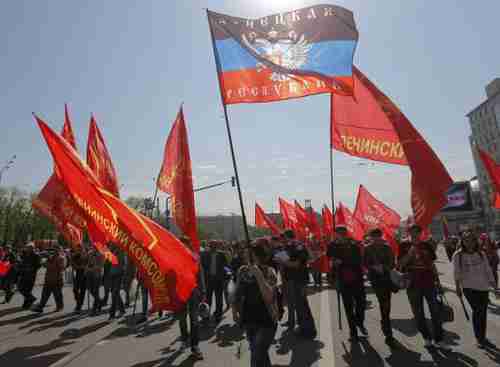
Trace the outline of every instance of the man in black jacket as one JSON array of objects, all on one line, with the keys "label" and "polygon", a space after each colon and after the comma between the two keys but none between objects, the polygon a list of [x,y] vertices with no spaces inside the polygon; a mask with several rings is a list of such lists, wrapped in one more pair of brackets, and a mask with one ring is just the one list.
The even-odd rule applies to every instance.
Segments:
[{"label": "man in black jacket", "polygon": [[212,300],[212,296],[215,294],[216,309],[214,315],[215,320],[218,324],[222,320],[223,310],[223,292],[225,283],[227,262],[225,255],[217,250],[218,242],[216,241],[209,241],[209,251],[206,251],[201,254],[201,262],[205,272],[205,277],[207,289],[207,301],[211,310]]},{"label": "man in black jacket", "polygon": [[23,252],[20,267],[20,274],[19,289],[20,293],[24,296],[24,302],[22,306],[23,309],[29,309],[37,298],[32,295],[32,291],[34,287],[37,274],[39,269],[41,265],[41,260],[39,255],[35,251],[35,246],[32,242],[26,245],[26,246]]},{"label": "man in black jacket", "polygon": [[358,328],[365,337],[368,333],[364,326],[366,303],[366,296],[364,284],[362,267],[363,261],[360,248],[357,242],[348,236],[347,227],[339,225],[335,230],[337,237],[329,246],[327,256],[333,259],[333,264],[336,268],[338,287],[337,291],[340,291],[350,330],[350,338],[351,342],[358,342]]}]

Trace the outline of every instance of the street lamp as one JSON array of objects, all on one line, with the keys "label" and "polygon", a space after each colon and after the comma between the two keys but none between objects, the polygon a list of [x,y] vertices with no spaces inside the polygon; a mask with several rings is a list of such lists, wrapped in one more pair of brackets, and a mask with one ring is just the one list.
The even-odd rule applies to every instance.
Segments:
[{"label": "street lamp", "polygon": [[15,159],[16,159],[16,155],[13,155],[11,159],[7,161],[3,167],[1,168],[0,169],[0,182],[1,184],[1,180],[4,173],[5,172],[10,168],[11,168],[14,163]]},{"label": "street lamp", "polygon": [[[198,192],[214,188],[230,183],[231,183],[232,188],[236,186],[235,177],[233,176],[232,175],[231,179],[218,183],[200,187],[193,190],[195,193]],[[169,204],[170,200],[170,196],[167,196],[166,201],[166,229],[170,230],[170,208]]]}]

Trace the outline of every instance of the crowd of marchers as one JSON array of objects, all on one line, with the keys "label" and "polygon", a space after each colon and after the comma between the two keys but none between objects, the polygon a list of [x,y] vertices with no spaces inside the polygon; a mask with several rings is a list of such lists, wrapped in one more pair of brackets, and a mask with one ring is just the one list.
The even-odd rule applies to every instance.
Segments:
[{"label": "crowd of marchers", "polygon": [[[394,293],[406,292],[415,328],[421,335],[427,348],[451,349],[444,339],[443,324],[447,316],[444,294],[435,265],[437,244],[434,240],[421,240],[422,228],[415,224],[408,229],[409,236],[400,242],[397,255],[383,238],[383,232],[378,228],[372,228],[360,242],[349,237],[347,227],[339,225],[335,229],[335,235],[325,251],[313,240],[305,243],[297,238],[292,230],[286,230],[279,236],[258,238],[251,243],[211,240],[201,246],[197,284],[184,308],[178,313],[166,315],[178,319],[183,348],[191,348],[194,357],[202,360],[203,354],[199,346],[199,329],[215,327],[222,321],[224,313],[231,308],[234,322],[244,331],[249,344],[252,366],[271,366],[269,349],[274,340],[278,327],[286,328],[301,338],[313,340],[317,337],[317,328],[309,305],[307,289],[311,282],[316,287],[321,287],[326,280],[339,293],[350,331],[350,342],[355,343],[369,334],[364,324],[367,303],[365,286],[370,283],[380,307],[381,331],[389,348],[399,348],[399,342],[394,338],[391,320],[391,300]],[[85,308],[91,316],[100,315],[107,306],[110,320],[121,318],[132,305],[135,315],[139,294],[142,302],[135,322],[142,325],[150,316],[148,291],[134,265],[116,245],[108,244],[117,261],[104,257],[88,243],[68,250],[56,245],[40,250],[31,242],[21,248],[4,247],[0,248],[0,261],[5,265],[0,280],[6,303],[10,302],[16,290],[23,296],[22,309],[43,313],[49,299],[53,295],[58,312],[64,310],[63,287],[66,282],[72,283],[76,314],[82,313]],[[453,263],[457,295],[466,299],[472,310],[473,331],[479,348],[496,348],[487,338],[487,312],[490,294],[498,288],[498,245],[487,236],[470,229],[443,242],[449,261]],[[310,265],[321,256],[327,256],[331,265],[331,273],[323,274]],[[43,285],[40,301],[32,293],[41,268],[45,268]],[[432,331],[428,328],[424,311],[424,300],[427,304],[432,322]],[[192,245],[189,237],[181,237],[183,244],[192,251]]]}]

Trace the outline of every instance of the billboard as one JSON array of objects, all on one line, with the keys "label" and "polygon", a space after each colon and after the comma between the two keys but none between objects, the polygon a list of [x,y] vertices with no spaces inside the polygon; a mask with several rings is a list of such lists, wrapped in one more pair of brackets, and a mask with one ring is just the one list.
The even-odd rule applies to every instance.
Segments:
[{"label": "billboard", "polygon": [[474,209],[473,205],[470,184],[467,180],[463,182],[457,182],[451,185],[447,192],[447,196],[448,202],[442,210],[443,212],[462,211],[471,211]]}]

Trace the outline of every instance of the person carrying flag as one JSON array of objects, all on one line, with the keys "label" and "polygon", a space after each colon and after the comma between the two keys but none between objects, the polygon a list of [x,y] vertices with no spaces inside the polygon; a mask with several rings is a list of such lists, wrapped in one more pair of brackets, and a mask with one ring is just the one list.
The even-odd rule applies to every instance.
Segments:
[{"label": "person carrying flag", "polygon": [[388,346],[392,348],[396,345],[393,335],[390,316],[391,308],[391,299],[393,287],[389,272],[395,267],[395,259],[394,254],[390,246],[382,239],[383,233],[378,227],[370,231],[370,236],[371,240],[369,245],[365,248],[364,255],[364,263],[368,271],[368,277],[371,283],[380,307],[381,319],[381,325],[382,331],[385,336],[385,341]]},{"label": "person carrying flag", "polygon": [[[197,277],[197,285],[193,290],[191,296],[183,309],[178,315],[180,331],[181,331],[182,347],[184,349],[190,346],[193,357],[200,360],[204,358],[199,346],[199,309],[200,305],[206,298],[206,290],[204,270],[201,262],[198,262],[199,266],[199,269]],[[181,241],[190,251],[194,251],[192,243],[188,236],[181,237]],[[188,330],[187,319],[189,314],[190,322],[190,333]]]},{"label": "person carrying flag", "polygon": [[366,337],[368,332],[364,325],[366,304],[366,295],[363,277],[363,260],[360,248],[355,240],[349,237],[346,225],[339,225],[335,227],[336,238],[329,246],[327,256],[332,259],[333,264],[336,269],[337,283],[342,299],[350,330],[350,341],[354,343],[359,342],[358,329]]}]

